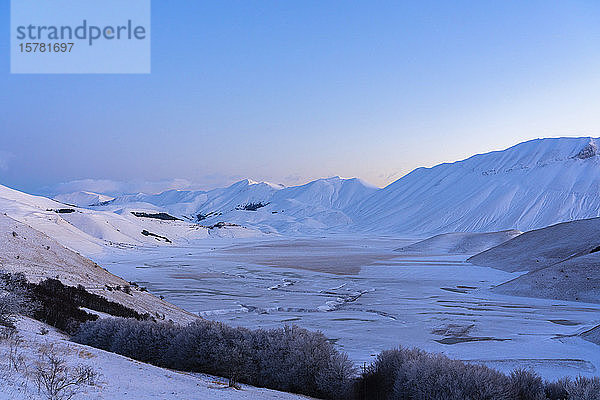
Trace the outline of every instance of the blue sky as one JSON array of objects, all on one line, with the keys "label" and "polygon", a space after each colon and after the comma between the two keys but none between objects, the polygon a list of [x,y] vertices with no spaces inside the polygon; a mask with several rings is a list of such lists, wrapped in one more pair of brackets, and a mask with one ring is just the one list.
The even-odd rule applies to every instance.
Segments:
[{"label": "blue sky", "polygon": [[0,42],[0,132],[0,184],[36,193],[82,188],[97,189],[109,184],[122,190],[211,187],[247,177],[293,185],[324,176],[360,177],[381,187],[416,167],[457,160],[476,153],[500,149],[531,138],[554,136],[600,136],[600,1],[351,1],[152,1],[152,73],[148,75],[11,75],[9,55],[9,1],[0,2],[0,22],[5,39]]}]

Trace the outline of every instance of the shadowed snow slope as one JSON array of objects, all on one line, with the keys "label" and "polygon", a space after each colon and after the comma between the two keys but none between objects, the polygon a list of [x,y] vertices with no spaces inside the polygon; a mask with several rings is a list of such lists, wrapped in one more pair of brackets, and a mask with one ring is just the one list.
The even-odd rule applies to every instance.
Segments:
[{"label": "shadowed snow slope", "polygon": [[529,230],[564,221],[600,216],[600,159],[597,152],[597,138],[554,138],[528,141],[504,150],[477,155],[451,164],[441,164],[431,168],[418,168],[385,188],[378,191],[360,204],[354,212],[358,223],[363,229],[408,234],[439,233],[465,231],[493,231],[509,229]]},{"label": "shadowed snow slope", "polygon": [[492,267],[510,272],[519,271],[531,271],[526,274],[496,287],[494,291],[504,294],[533,297],[550,298],[560,300],[592,302],[600,302],[600,240],[600,217],[563,223],[524,233],[505,243],[469,258],[468,261],[476,265]]},{"label": "shadowed snow slope", "polygon": [[600,218],[581,220],[557,224],[544,228],[526,232],[505,243],[469,258],[468,261],[475,265],[492,267],[510,272],[523,271],[532,271],[547,267],[567,259],[587,254],[600,245]]},{"label": "shadowed snow slope", "polygon": [[500,285],[493,289],[497,293],[520,296],[550,298],[558,300],[577,301],[596,303],[600,303],[600,253],[594,253],[569,259],[542,269],[530,272],[520,277]]},{"label": "shadowed snow slope", "polygon": [[141,313],[148,313],[152,315],[164,315],[166,320],[172,320],[176,322],[190,322],[198,318],[197,317],[146,292],[132,288],[130,295],[118,290],[107,290],[107,285],[112,288],[130,285],[126,281],[110,273],[90,260],[64,247],[46,235],[4,215],[0,214],[0,270],[17,273],[24,273],[29,281],[38,282],[47,278],[55,278],[67,285],[73,286],[82,285],[90,292],[100,295],[110,300],[120,303]]},{"label": "shadowed snow slope", "polygon": [[[139,400],[158,399],[244,400],[310,400],[309,397],[244,385],[240,385],[240,390],[228,387],[228,379],[202,374],[192,374],[156,367],[115,354],[69,341],[67,337],[51,327],[34,320],[23,318],[17,324],[18,332],[24,341],[19,345],[9,345],[8,341],[0,342],[0,369],[3,373],[0,388],[0,400],[42,400],[50,398],[38,391],[33,376],[36,364],[40,362],[39,352],[53,349],[59,360],[64,360],[66,368],[72,370],[81,365],[90,366],[98,375],[95,384],[75,386],[76,392],[72,400],[94,400],[117,399]],[[9,368],[9,354],[17,353],[24,363],[33,368]],[[65,390],[61,390],[56,398],[66,399],[69,386]],[[39,334],[41,328],[47,329],[48,333],[43,336]]]},{"label": "shadowed snow slope", "polygon": [[470,233],[458,232],[442,234],[435,236],[402,248],[396,249],[396,251],[407,253],[450,254],[474,254],[489,249],[505,242],[521,234],[521,232],[516,230],[505,230],[507,231],[480,233]]}]

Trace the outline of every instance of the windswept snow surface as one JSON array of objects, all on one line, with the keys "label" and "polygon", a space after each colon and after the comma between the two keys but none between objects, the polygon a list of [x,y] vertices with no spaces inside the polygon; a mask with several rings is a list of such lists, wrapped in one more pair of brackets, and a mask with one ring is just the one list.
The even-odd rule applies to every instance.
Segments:
[{"label": "windswept snow surface", "polygon": [[476,155],[464,160],[449,164],[441,164],[431,168],[418,168],[385,188],[378,191],[358,205],[354,213],[356,221],[362,229],[381,232],[409,234],[420,236],[427,234],[453,232],[485,232],[512,229],[524,231],[539,228],[559,222],[600,216],[600,158],[597,151],[598,138],[577,138],[538,139],[522,143],[505,150]]},{"label": "windswept snow surface", "polygon": [[171,302],[206,318],[238,326],[270,328],[292,323],[311,330],[321,330],[359,365],[371,361],[379,351],[401,345],[444,353],[453,358],[476,361],[507,371],[517,367],[532,368],[547,378],[557,378],[566,375],[598,375],[600,370],[600,347],[577,335],[600,324],[600,305],[584,303],[508,296],[495,293],[489,289],[521,275],[491,268],[474,266],[465,262],[468,254],[444,254],[437,248],[430,254],[404,254],[394,251],[404,241],[385,237],[336,236],[323,238],[241,240],[211,239],[193,247],[142,249],[138,252],[119,252],[104,261],[103,265],[113,272],[142,284]]}]

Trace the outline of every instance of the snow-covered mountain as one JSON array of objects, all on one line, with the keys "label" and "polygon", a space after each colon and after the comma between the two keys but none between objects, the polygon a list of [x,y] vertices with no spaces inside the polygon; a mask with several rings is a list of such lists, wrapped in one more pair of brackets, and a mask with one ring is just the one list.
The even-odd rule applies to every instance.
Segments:
[{"label": "snow-covered mountain", "polygon": [[95,205],[113,200],[115,198],[105,195],[88,191],[79,191],[77,192],[60,194],[54,197],[54,200],[65,204],[83,207]]},{"label": "snow-covered mountain", "polygon": [[170,229],[173,225],[186,224],[202,228],[233,224],[267,233],[296,234],[320,234],[325,232],[380,233],[417,237],[450,232],[488,232],[514,229],[525,231],[567,221],[600,216],[600,159],[598,151],[599,138],[555,138],[527,141],[505,150],[476,155],[464,160],[415,170],[383,189],[373,187],[357,179],[330,178],[317,180],[300,186],[290,187],[245,179],[228,187],[205,191],[186,191],[172,190],[157,194],[129,194],[110,199],[96,193],[82,192],[56,197],[63,205],[50,200],[26,195],[0,188],[0,208],[4,198],[20,197],[22,203],[44,211],[73,204],[85,207],[72,214],[50,214],[55,219],[60,219],[91,236],[108,241],[137,243],[141,224],[157,224],[160,236],[180,238],[189,236]]},{"label": "snow-covered mountain", "polygon": [[188,244],[196,240],[215,236],[242,237],[262,235],[257,231],[243,227],[231,226],[210,229],[197,224],[179,220],[163,220],[159,218],[147,218],[136,216],[128,212],[121,213],[76,207],[58,202],[44,197],[31,195],[0,185],[0,212],[45,234],[59,242],[63,246],[88,256],[102,253],[107,246],[118,247]]},{"label": "snow-covered mountain", "polygon": [[342,229],[353,224],[353,217],[345,211],[375,192],[377,188],[366,184],[358,179],[343,179],[338,176],[314,181],[301,186],[289,187],[263,182],[256,182],[246,179],[225,188],[220,188],[209,191],[180,191],[172,190],[153,195],[143,194],[127,195],[118,197],[112,201],[91,208],[116,212],[121,214],[141,211],[164,212],[179,218],[210,226],[220,222],[225,222],[258,228],[265,232],[288,233],[305,233],[333,229]]},{"label": "snow-covered mountain", "polygon": [[564,138],[538,139],[522,143],[505,150],[476,155],[464,160],[448,164],[441,164],[431,168],[419,168],[386,187],[378,191],[359,204],[352,212],[359,227],[365,230],[418,235],[459,231],[476,231],[480,232],[516,229],[523,231],[539,228],[559,222],[600,216],[600,158],[598,154],[599,139],[584,138]]}]

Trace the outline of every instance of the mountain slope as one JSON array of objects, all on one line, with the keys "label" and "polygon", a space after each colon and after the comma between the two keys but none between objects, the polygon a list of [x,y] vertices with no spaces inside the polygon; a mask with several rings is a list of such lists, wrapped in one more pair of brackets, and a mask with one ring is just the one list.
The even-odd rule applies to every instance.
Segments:
[{"label": "mountain slope", "polygon": [[469,258],[467,261],[475,265],[492,267],[510,272],[539,270],[568,259],[588,254],[600,245],[600,218],[581,220],[562,223],[524,233],[509,241]]},{"label": "mountain slope", "polygon": [[600,216],[600,159],[597,148],[598,139],[588,138],[558,138],[554,139],[538,139],[522,143],[505,150],[476,155],[467,159],[450,164],[441,164],[431,168],[419,168],[372,195],[356,207],[354,214],[359,227],[366,230],[420,235],[458,231],[475,231],[479,232],[515,229],[523,231],[538,228],[559,222]]},{"label": "mountain slope", "polygon": [[152,246],[193,243],[193,241],[214,236],[258,236],[258,232],[240,227],[226,227],[215,229],[208,229],[197,224],[177,220],[169,221],[153,218],[141,218],[126,210],[119,212],[104,211],[70,206],[44,197],[30,195],[0,185],[0,211],[10,217],[46,234],[56,240],[64,246],[88,256],[96,255],[105,251],[107,247]]},{"label": "mountain slope", "polygon": [[496,268],[511,272],[520,271],[530,271],[517,278],[502,284],[493,289],[497,293],[520,296],[548,298],[559,300],[594,302],[600,302],[600,217],[563,223],[524,233],[500,245],[469,258],[468,261],[476,265]]},{"label": "mountain slope", "polygon": [[67,285],[72,286],[82,285],[89,291],[143,313],[164,315],[166,320],[184,323],[198,319],[195,315],[189,313],[146,292],[134,288],[129,295],[119,290],[108,290],[107,285],[111,288],[129,286],[128,282],[110,273],[90,260],[64,247],[46,235],[5,215],[0,214],[0,270],[16,273],[24,273],[29,281],[36,283],[46,278],[55,278]]},{"label": "mountain slope", "polygon": [[500,285],[493,289],[494,292],[517,296],[548,298],[557,300],[578,301],[594,303],[600,303],[600,253],[593,253],[566,260],[538,270],[532,271],[520,277]]}]

